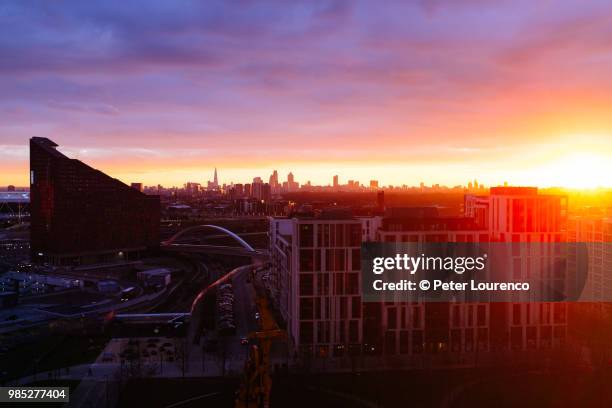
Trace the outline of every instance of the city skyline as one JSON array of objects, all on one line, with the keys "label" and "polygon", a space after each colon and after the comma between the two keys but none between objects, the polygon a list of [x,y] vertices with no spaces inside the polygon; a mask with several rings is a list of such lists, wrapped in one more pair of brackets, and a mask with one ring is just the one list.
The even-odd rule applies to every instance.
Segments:
[{"label": "city skyline", "polygon": [[[450,184],[435,182],[414,181],[410,182],[386,183],[377,178],[371,178],[360,179],[351,175],[337,174],[328,169],[319,169],[320,177],[314,179],[306,176],[302,178],[295,178],[300,189],[307,186],[332,188],[337,187],[343,189],[371,189],[370,182],[376,182],[380,189],[389,187],[400,188],[453,188],[462,187],[471,189],[473,184],[474,189],[507,185],[524,186],[531,186],[543,188],[559,188],[578,191],[584,190],[610,189],[610,185],[591,183],[584,183],[580,185],[547,184],[541,185],[528,181],[524,183],[510,183],[506,180],[495,181],[489,184],[480,179],[476,178],[469,180],[460,180],[456,183]],[[171,189],[178,188],[183,188],[188,185],[198,185],[204,190],[218,189],[225,186],[253,184],[256,179],[263,184],[268,184],[268,176],[276,174],[278,178],[279,188],[288,180],[289,175],[295,172],[289,168],[278,170],[280,168],[249,169],[241,171],[238,179],[222,178],[217,176],[217,166],[210,169],[203,169],[193,172],[193,177],[182,180],[176,179],[176,183],[164,184],[160,182],[153,171],[147,178],[148,182],[144,182],[140,179],[132,180],[126,176],[118,175],[94,165],[88,161],[95,169],[103,171],[127,185],[137,184],[149,188],[160,186]],[[19,188],[28,188],[28,182],[26,174],[26,182],[6,183],[5,179],[0,181],[0,191],[7,186]],[[72,149],[58,149],[70,155]],[[236,174],[234,170],[229,168],[229,173]],[[82,159],[77,153],[75,159]],[[587,166],[590,164],[585,162],[580,165]],[[211,178],[208,173],[214,174]]]},{"label": "city skyline", "polygon": [[220,3],[172,5],[147,1],[145,18],[142,3],[113,8],[102,4],[61,3],[50,7],[7,2],[0,9],[1,28],[0,55],[0,134],[1,184],[27,184],[27,140],[34,135],[58,140],[70,156],[78,157],[124,181],[180,185],[215,165],[225,169],[226,180],[244,181],[268,168],[289,171],[320,185],[336,172],[364,181],[375,177],[383,184],[456,184],[476,178],[488,185],[500,183],[577,187],[612,186],[612,136],[609,27],[612,6],[609,2],[565,3],[438,1],[387,5],[374,9],[358,2],[297,2],[290,5],[246,4],[239,8]]}]

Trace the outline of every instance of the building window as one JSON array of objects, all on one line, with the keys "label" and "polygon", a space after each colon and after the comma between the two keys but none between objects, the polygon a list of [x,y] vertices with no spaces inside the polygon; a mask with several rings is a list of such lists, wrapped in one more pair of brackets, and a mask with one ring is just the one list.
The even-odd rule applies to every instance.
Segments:
[{"label": "building window", "polygon": [[301,274],[300,277],[300,289],[299,287],[300,296],[312,296],[313,294],[313,274]]},{"label": "building window", "polygon": [[346,297],[341,297],[340,300],[340,318],[342,319],[346,319],[348,316],[348,298]]},{"label": "building window", "polygon": [[351,301],[352,302],[351,309],[352,317],[355,318],[360,318],[361,316],[361,306],[362,306],[360,297],[353,297]]},{"label": "building window", "polygon": [[521,308],[520,304],[514,304],[513,307],[512,314],[513,324],[516,325],[520,325],[521,323]]},{"label": "building window", "polygon": [[358,249],[353,249],[352,251],[351,249],[352,259],[352,269],[353,271],[357,271],[361,270],[361,257],[360,250]]},{"label": "building window", "polygon": [[387,328],[390,329],[396,329],[397,327],[397,309],[394,307],[392,307],[387,309]]},{"label": "building window", "polygon": [[335,277],[335,293],[336,295],[340,295],[344,294],[344,275],[343,273],[339,273],[334,275]]},{"label": "building window", "polygon": [[326,249],[326,271],[345,271],[346,269],[345,249]]},{"label": "building window", "polygon": [[324,295],[329,295],[329,274],[318,274],[317,279],[317,293],[319,296]]},{"label": "building window", "polygon": [[480,326],[485,326],[486,324],[486,306],[484,305],[478,305],[477,308],[477,325]]},{"label": "building window", "polygon": [[361,245],[361,229],[360,224],[351,224],[350,227],[350,240],[349,245],[353,247],[357,247]]},{"label": "building window", "polygon": [[345,225],[343,224],[336,224],[335,229],[336,227],[336,239],[335,246],[339,247],[346,246],[345,243]]},{"label": "building window", "polygon": [[349,323],[349,342],[352,343],[357,343],[359,340],[359,324],[358,320],[351,320]]},{"label": "building window", "polygon": [[314,228],[312,224],[299,224],[299,233],[300,247],[313,247],[314,237],[313,228]]},{"label": "building window", "polygon": [[459,327],[460,325],[460,306],[458,305],[453,305],[453,310],[452,308],[453,316],[453,326],[455,327]]},{"label": "building window", "polygon": [[303,271],[312,272],[314,269],[314,253],[312,249],[304,249],[300,250],[300,270]]},{"label": "building window", "polygon": [[357,273],[350,273],[348,274],[347,275],[347,289],[346,293],[352,295],[360,294],[359,293],[359,274]]},{"label": "building window", "polygon": [[301,320],[308,319],[313,319],[314,312],[313,303],[313,298],[301,298],[300,301],[300,318]]}]

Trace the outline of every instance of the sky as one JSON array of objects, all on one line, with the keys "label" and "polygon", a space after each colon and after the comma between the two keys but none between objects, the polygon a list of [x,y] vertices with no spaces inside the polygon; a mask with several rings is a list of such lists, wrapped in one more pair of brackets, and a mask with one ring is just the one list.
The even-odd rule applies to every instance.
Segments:
[{"label": "sky", "polygon": [[341,181],[378,179],[381,184],[465,184],[475,178],[488,185],[511,184],[579,187],[612,186],[612,1],[437,0],[395,1],[144,1],[69,1],[45,2],[0,1],[0,185],[28,183],[28,137],[45,136],[60,144],[60,150],[128,183],[180,185],[187,181],[206,183],[217,166],[221,183],[248,182],[257,176],[267,179],[274,168],[283,180],[291,170],[298,181],[329,184],[336,173]]}]

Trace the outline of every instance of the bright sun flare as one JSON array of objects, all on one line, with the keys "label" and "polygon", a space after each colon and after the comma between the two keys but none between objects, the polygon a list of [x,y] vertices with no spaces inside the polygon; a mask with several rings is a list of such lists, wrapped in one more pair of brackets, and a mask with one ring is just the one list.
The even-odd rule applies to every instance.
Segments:
[{"label": "bright sun flare", "polygon": [[538,184],[547,185],[560,186],[579,189],[592,188],[610,185],[612,174],[612,160],[596,153],[574,153],[562,156],[541,168],[541,170],[536,171],[536,178],[541,179]]}]

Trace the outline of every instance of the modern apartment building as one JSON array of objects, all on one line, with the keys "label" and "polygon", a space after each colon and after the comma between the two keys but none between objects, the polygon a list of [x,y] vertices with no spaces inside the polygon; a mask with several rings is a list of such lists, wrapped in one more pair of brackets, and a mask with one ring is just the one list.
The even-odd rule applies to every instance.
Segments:
[{"label": "modern apartment building", "polygon": [[33,259],[59,265],[74,265],[126,259],[137,256],[141,252],[159,245],[160,200],[158,196],[149,196],[93,168],[78,160],[69,158],[56,149],[58,145],[47,138],[33,137],[30,141],[31,246]]},{"label": "modern apartment building", "polygon": [[362,343],[362,310],[360,276],[361,221],[348,215],[323,213],[318,216],[298,216],[290,218],[271,218],[271,245],[276,289],[278,293],[281,312],[286,320],[290,340],[294,349],[306,355],[331,356],[342,356],[350,348],[360,348]]},{"label": "modern apartment building", "polygon": [[[403,242],[421,244],[436,242],[478,243],[565,242],[567,238],[566,224],[567,200],[564,196],[538,194],[537,188],[519,187],[498,187],[486,196],[466,196],[464,217],[441,217],[435,208],[388,208],[384,216],[354,217],[324,212],[317,216],[285,218],[271,218],[271,246],[273,269],[282,310],[288,322],[290,338],[295,349],[304,355],[339,356],[348,351],[369,354],[408,355],[424,353],[463,352],[547,348],[564,342],[567,334],[566,303],[434,303],[412,302],[361,302],[360,249],[361,242]],[[518,252],[513,260],[513,278],[517,280],[540,267],[536,260]]]},{"label": "modern apartment building", "polygon": [[568,240],[572,242],[583,243],[586,245],[588,253],[588,261],[589,271],[583,293],[583,298],[597,302],[600,301],[609,301],[612,297],[612,217],[605,211],[598,209],[586,209],[575,214],[572,214],[568,219]]}]

